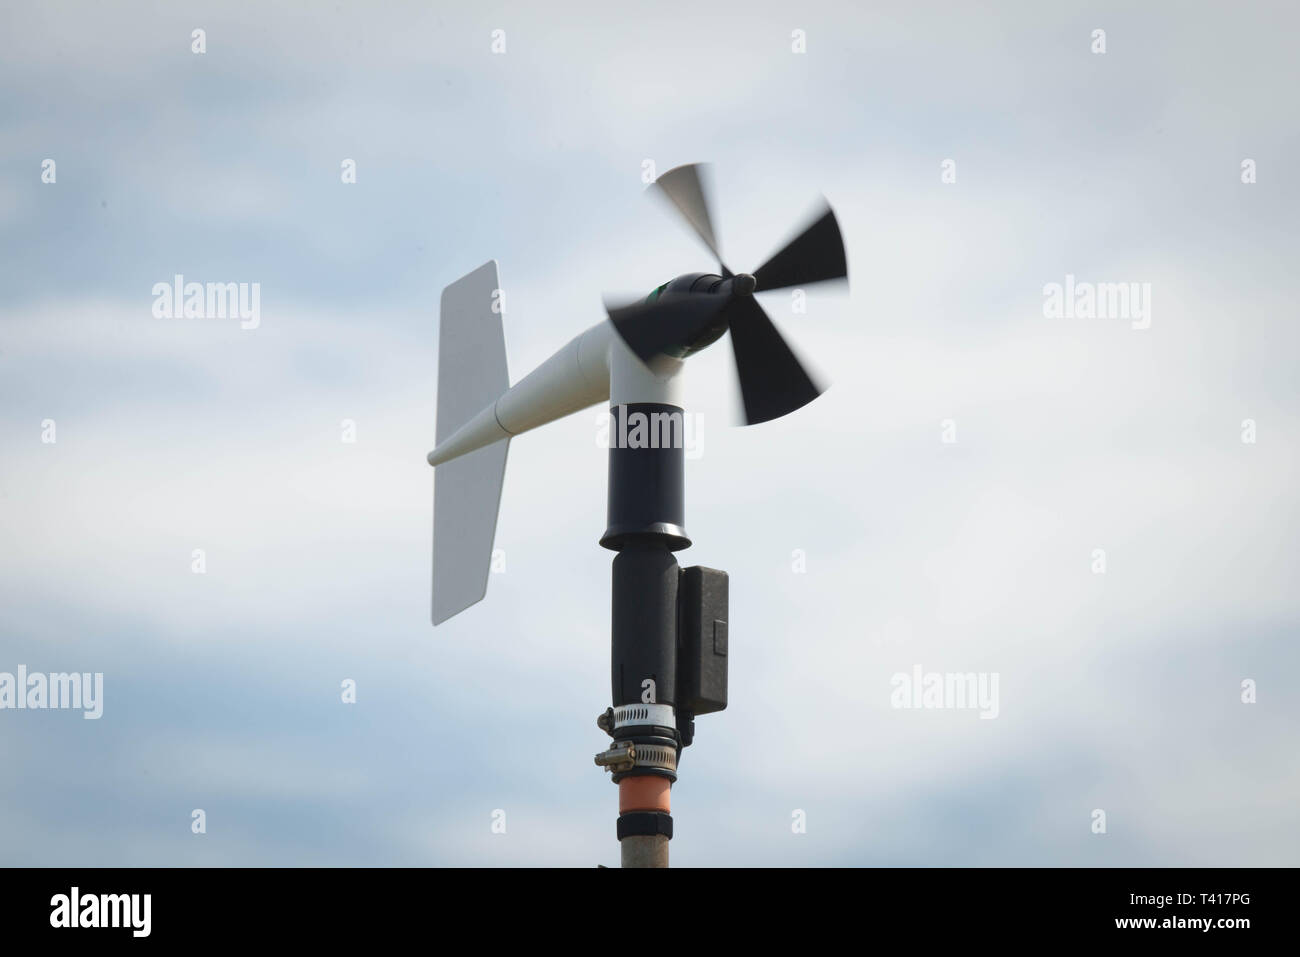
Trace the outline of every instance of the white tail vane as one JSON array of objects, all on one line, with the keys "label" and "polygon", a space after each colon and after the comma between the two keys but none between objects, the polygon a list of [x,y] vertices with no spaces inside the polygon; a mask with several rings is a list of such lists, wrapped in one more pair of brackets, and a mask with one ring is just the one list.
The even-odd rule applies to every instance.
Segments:
[{"label": "white tail vane", "polygon": [[[435,469],[434,504],[432,622],[437,625],[485,597],[510,436],[503,433],[496,440]],[[439,445],[509,388],[509,381],[500,303],[497,263],[492,260],[445,288],[441,297],[436,435]]]},{"label": "white tail vane", "polygon": [[432,624],[440,624],[484,597],[489,574],[509,438],[610,398],[610,347],[626,352],[604,320],[576,337],[511,388],[508,378],[497,263],[490,261],[444,289],[441,303],[436,448],[425,457],[435,469]]}]

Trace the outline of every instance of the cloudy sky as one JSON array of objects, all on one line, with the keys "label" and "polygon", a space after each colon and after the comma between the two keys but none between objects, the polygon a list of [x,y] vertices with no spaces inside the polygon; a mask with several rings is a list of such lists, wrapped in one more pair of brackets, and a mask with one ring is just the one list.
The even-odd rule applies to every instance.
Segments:
[{"label": "cloudy sky", "polygon": [[[506,558],[484,601],[435,631],[428,623],[438,309],[441,288],[492,257],[500,262],[513,378],[601,317],[601,294],[637,292],[711,263],[681,226],[644,194],[644,166],[713,161],[721,244],[735,268],[761,263],[823,192],[836,209],[848,249],[850,290],[811,290],[803,314],[780,292],[763,297],[776,322],[833,387],[813,405],[770,425],[734,428],[737,392],[725,343],[688,362],[687,396],[704,424],[687,476],[688,563],[731,573],[731,706],[700,720],[674,793],[676,865],[1300,865],[1300,548],[1296,275],[1300,90],[1293,7],[1275,4],[933,4],[219,3],[5,5],[0,33],[0,672],[103,672],[104,712],[0,710],[0,863],[66,865],[614,865],[616,790],[590,759],[607,741],[593,720],[609,703],[609,559],[603,549],[605,468],[594,408],[513,442],[496,542]],[[260,321],[155,318],[152,286],[179,274],[192,281],[260,283]],[[922,671],[998,675],[998,713],[892,707],[892,676]],[[1047,318],[1043,287],[1070,277],[1149,288],[1149,318]]]}]

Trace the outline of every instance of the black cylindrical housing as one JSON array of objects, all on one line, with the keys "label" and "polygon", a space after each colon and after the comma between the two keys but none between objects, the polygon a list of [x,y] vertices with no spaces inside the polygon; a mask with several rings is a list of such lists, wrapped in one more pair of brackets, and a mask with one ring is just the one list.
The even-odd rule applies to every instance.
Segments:
[{"label": "black cylindrical housing", "polygon": [[612,689],[614,706],[647,702],[673,705],[676,701],[677,643],[677,595],[681,569],[670,551],[663,542],[635,541],[625,544],[613,561],[612,582]]},{"label": "black cylindrical housing", "polygon": [[655,403],[634,403],[611,407],[607,528],[599,543],[603,546],[617,551],[630,541],[652,539],[676,551],[691,545],[684,528],[684,478],[685,422],[683,410],[677,406]]}]

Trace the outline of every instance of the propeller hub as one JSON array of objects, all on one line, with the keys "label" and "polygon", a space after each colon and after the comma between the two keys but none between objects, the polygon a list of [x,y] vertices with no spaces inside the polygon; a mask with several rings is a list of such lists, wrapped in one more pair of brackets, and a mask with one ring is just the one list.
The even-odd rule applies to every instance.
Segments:
[{"label": "propeller hub", "polygon": [[752,296],[756,288],[756,280],[754,276],[750,274],[743,273],[733,276],[732,293],[736,296]]}]

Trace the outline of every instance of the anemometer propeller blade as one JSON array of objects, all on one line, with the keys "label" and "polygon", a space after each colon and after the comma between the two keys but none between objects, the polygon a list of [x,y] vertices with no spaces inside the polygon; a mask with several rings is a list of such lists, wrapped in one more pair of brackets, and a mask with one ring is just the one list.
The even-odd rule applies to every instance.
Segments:
[{"label": "anemometer propeller blade", "polygon": [[754,272],[756,291],[762,292],[820,282],[847,279],[847,267],[842,237],[833,211],[824,201],[810,224]]},{"label": "anemometer propeller blade", "polygon": [[747,424],[756,424],[784,416],[817,398],[825,390],[818,386],[792,352],[763,309],[751,296],[734,301],[728,306],[731,343],[741,389]]},{"label": "anemometer propeller blade", "polygon": [[708,193],[703,183],[707,168],[705,164],[691,164],[677,167],[661,175],[653,185],[658,193],[672,204],[701,239],[725,271],[713,228]]}]

